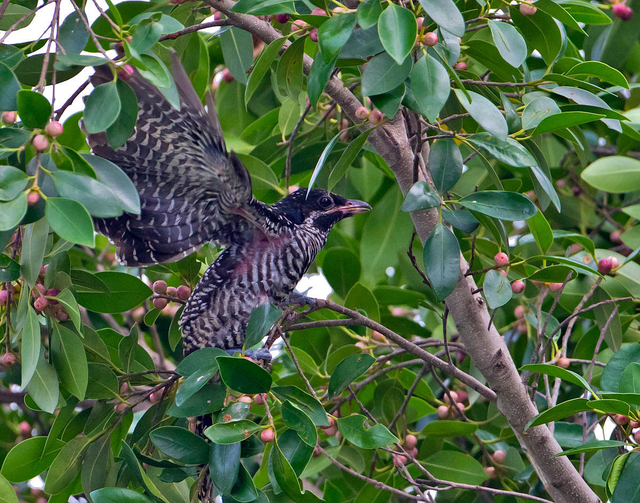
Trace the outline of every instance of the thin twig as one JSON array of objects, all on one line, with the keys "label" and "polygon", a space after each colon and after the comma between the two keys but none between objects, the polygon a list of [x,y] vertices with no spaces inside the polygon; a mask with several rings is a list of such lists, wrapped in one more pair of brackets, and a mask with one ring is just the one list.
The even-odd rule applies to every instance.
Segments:
[{"label": "thin twig", "polygon": [[174,40],[181,36],[199,31],[203,29],[214,27],[219,27],[228,26],[232,23],[227,19],[223,19],[225,20],[221,20],[203,23],[196,25],[190,26],[176,32],[175,32],[161,36],[159,40],[161,42],[167,40]]},{"label": "thin twig", "polygon": [[314,398],[319,399],[315,391],[304,373],[301,368],[297,358],[295,355],[289,342],[283,335],[281,338],[286,347],[293,362],[297,370],[299,375],[303,380],[306,384],[307,388]]}]

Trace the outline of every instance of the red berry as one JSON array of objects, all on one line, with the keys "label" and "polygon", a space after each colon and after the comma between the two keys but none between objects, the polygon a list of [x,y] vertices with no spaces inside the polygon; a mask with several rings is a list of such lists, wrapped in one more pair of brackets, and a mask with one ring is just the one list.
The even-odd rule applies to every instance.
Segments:
[{"label": "red berry", "polygon": [[568,358],[567,358],[562,357],[557,360],[557,366],[561,368],[566,369],[570,366],[571,362]]},{"label": "red berry", "polygon": [[405,439],[404,446],[408,449],[410,450],[416,447],[418,441],[416,436],[411,434],[410,434],[405,437]]},{"label": "red berry", "polygon": [[222,80],[227,83],[230,83],[234,81],[234,77],[233,77],[230,72],[226,67],[223,71],[222,69]]},{"label": "red berry", "polygon": [[318,30],[317,28],[313,28],[310,32],[309,34],[309,38],[314,42],[318,42]]},{"label": "red berry", "polygon": [[493,457],[492,455],[493,459],[496,463],[502,464],[506,458],[506,452],[502,450],[498,450],[494,452]]},{"label": "red berry", "polygon": [[185,301],[189,299],[191,292],[190,288],[185,285],[182,285],[177,288],[177,297],[181,300]]},{"label": "red berry", "polygon": [[262,441],[266,443],[275,441],[275,434],[273,430],[271,429],[264,429],[266,430],[262,430],[260,437]]},{"label": "red berry", "polygon": [[615,423],[622,426],[626,425],[629,421],[628,417],[621,414],[616,414],[613,419]]},{"label": "red berry", "polygon": [[598,261],[598,270],[600,273],[605,275],[610,273],[612,269],[612,262],[610,257],[605,257],[607,258],[603,258]]},{"label": "red berry", "polygon": [[168,287],[166,291],[166,294],[170,296],[175,297],[177,296],[177,289],[174,287]]},{"label": "red berry", "polygon": [[535,14],[537,10],[537,7],[533,5],[525,3],[521,3],[519,6],[520,13],[525,16],[531,16]]},{"label": "red berry", "polygon": [[454,69],[457,70],[466,71],[467,69],[468,68],[466,63],[462,62],[459,62],[454,65]]},{"label": "red berry", "polygon": [[16,363],[16,358],[15,354],[11,353],[7,353],[3,354],[1,359],[2,365],[8,368],[12,366]]},{"label": "red berry", "polygon": [[6,111],[2,113],[2,122],[8,125],[15,123],[17,119],[17,115],[15,111]]},{"label": "red berry", "polygon": [[449,416],[449,409],[446,405],[442,405],[437,408],[437,414],[439,419],[444,420],[448,418]]},{"label": "red berry", "polygon": [[157,297],[153,299],[153,304],[156,309],[161,310],[163,309],[167,306],[168,302],[167,298]]},{"label": "red berry", "polygon": [[617,3],[613,6],[613,14],[617,17],[623,21],[627,21],[631,19],[633,15],[633,9],[621,2]]},{"label": "red berry", "polygon": [[290,18],[290,15],[288,14],[275,14],[275,16],[274,17],[277,22],[281,24],[284,24],[288,22]]},{"label": "red berry", "polygon": [[39,192],[30,192],[27,196],[27,202],[28,206],[34,206],[38,203],[40,199],[40,195]]},{"label": "red berry", "polygon": [[394,466],[398,467],[406,465],[407,461],[407,460],[406,456],[402,455],[394,455],[393,458],[393,462]]},{"label": "red berry", "polygon": [[152,289],[154,293],[159,294],[165,294],[167,291],[167,285],[166,281],[162,280],[158,280],[153,283]]},{"label": "red berry", "polygon": [[361,106],[356,109],[355,114],[356,118],[362,120],[366,119],[369,115],[369,111],[366,107],[362,106]]},{"label": "red berry", "polygon": [[61,135],[62,134],[64,130],[63,126],[60,122],[56,121],[52,121],[45,126],[45,132],[49,135],[53,137],[57,137]]},{"label": "red berry", "polygon": [[39,134],[35,136],[33,141],[33,145],[36,149],[37,150],[41,152],[47,149],[49,145],[49,141],[44,135],[40,134]]},{"label": "red berry", "polygon": [[438,42],[438,37],[437,33],[433,32],[429,32],[425,33],[423,41],[424,45],[431,47],[435,46]]},{"label": "red berry", "polygon": [[512,283],[512,292],[515,294],[521,294],[525,289],[525,283],[521,280],[517,280]]},{"label": "red berry", "polygon": [[384,119],[384,115],[377,109],[375,109],[370,112],[369,117],[370,122],[375,125],[378,125],[382,123]]},{"label": "red berry", "polygon": [[40,296],[34,302],[34,308],[39,311],[45,310],[43,309],[48,306],[49,303],[47,298]]},{"label": "red berry", "polygon": [[128,64],[126,64],[121,66],[118,73],[118,77],[123,80],[126,80],[130,78],[134,75],[134,70],[132,66]]},{"label": "red berry", "polygon": [[495,254],[494,261],[496,266],[501,267],[508,265],[509,261],[509,259],[506,253],[502,252]]}]

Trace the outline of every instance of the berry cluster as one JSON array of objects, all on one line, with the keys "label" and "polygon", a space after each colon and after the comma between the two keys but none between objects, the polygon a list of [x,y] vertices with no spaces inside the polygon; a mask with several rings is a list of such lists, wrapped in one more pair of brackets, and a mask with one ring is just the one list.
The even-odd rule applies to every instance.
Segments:
[{"label": "berry cluster", "polygon": [[[496,267],[501,268],[509,266],[509,258],[506,253],[502,252],[498,252],[494,257],[494,262]],[[524,281],[520,280],[516,280],[511,283],[512,292],[517,295],[522,293],[525,289],[525,285]],[[507,277],[507,273],[504,269],[499,269],[499,273],[506,277]]]},{"label": "berry cluster", "polygon": [[183,303],[187,301],[191,294],[191,290],[187,285],[182,285],[175,287],[168,286],[166,281],[162,280],[153,282],[152,289],[154,293],[153,304],[156,309],[162,310],[167,306],[169,301]]}]

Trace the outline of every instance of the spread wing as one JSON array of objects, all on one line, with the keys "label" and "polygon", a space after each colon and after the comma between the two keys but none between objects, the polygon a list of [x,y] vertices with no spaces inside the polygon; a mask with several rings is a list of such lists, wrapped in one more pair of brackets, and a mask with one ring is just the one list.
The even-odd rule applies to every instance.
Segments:
[{"label": "spread wing", "polygon": [[[136,72],[125,81],[135,92],[140,107],[134,133],[122,148],[114,149],[109,146],[105,133],[89,134],[88,139],[94,153],[118,165],[131,179],[140,194],[141,210],[140,216],[126,213],[118,218],[96,219],[96,229],[107,236],[116,244],[118,258],[127,265],[144,265],[179,260],[209,241],[215,240],[221,244],[230,244],[251,225],[262,226],[262,217],[258,209],[260,204],[253,199],[251,180],[246,168],[233,153],[227,154],[223,136],[211,96],[207,96],[207,111],[203,106],[179,60],[173,54],[172,71],[180,100],[180,110],[176,110],[158,89]],[[107,67],[97,68],[91,80],[95,86],[113,79],[112,74]]]}]

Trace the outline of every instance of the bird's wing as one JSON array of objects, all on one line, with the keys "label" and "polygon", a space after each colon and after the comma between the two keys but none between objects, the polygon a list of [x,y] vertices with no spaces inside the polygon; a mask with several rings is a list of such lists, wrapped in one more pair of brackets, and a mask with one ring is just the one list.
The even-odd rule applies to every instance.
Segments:
[{"label": "bird's wing", "polygon": [[[94,153],[115,163],[131,178],[140,195],[141,215],[125,214],[120,218],[96,219],[96,228],[116,243],[118,258],[127,265],[144,265],[179,260],[207,242],[214,240],[224,245],[231,242],[248,227],[262,225],[262,217],[256,210],[257,204],[253,198],[251,180],[247,169],[233,153],[227,154],[223,136],[211,96],[207,97],[207,111],[203,106],[178,58],[173,54],[172,71],[180,100],[180,110],[176,110],[158,89],[136,72],[126,80],[138,97],[139,111],[134,133],[122,148],[114,149],[109,146],[105,133],[88,134],[88,139]],[[92,77],[93,86],[112,80],[112,72],[106,67],[100,67]]]}]

